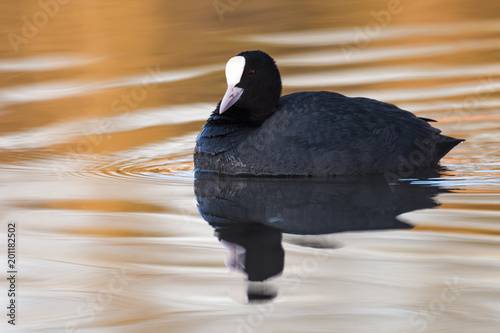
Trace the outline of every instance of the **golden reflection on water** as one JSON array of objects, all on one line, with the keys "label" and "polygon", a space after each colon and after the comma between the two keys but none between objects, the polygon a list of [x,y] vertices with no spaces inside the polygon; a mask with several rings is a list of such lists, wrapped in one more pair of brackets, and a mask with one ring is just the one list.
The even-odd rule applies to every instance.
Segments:
[{"label": "golden reflection on water", "polygon": [[[500,291],[498,268],[500,205],[500,87],[499,83],[500,9],[499,1],[403,1],[390,4],[386,1],[142,1],[46,1],[4,1],[0,3],[0,174],[2,221],[15,220],[19,226],[19,326],[8,331],[70,332],[85,328],[97,332],[204,332],[253,331],[257,332],[355,331],[497,332]],[[283,276],[268,283],[279,292],[273,304],[257,306],[236,304],[249,288],[242,277],[229,276],[223,262],[227,252],[197,211],[193,193],[192,152],[196,135],[225,90],[223,67],[228,58],[243,50],[261,48],[275,57],[282,73],[285,94],[303,90],[329,90],[393,102],[423,117],[436,119],[445,134],[468,139],[445,158],[441,178],[426,181],[425,186],[441,186],[449,191],[436,196],[441,207],[405,213],[401,219],[416,226],[413,230],[351,232],[313,237],[312,241],[330,246],[324,252],[302,245],[308,237],[284,234],[285,264]],[[441,293],[456,292],[457,298],[436,309]],[[230,4],[230,10],[217,13],[216,4]],[[51,16],[45,15],[40,3],[50,3]],[[40,20],[33,31],[34,19]]]}]

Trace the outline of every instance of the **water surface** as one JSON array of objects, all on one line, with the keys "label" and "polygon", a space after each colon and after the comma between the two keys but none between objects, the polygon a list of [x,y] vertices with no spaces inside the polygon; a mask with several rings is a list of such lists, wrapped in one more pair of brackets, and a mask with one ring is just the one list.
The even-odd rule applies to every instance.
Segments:
[{"label": "water surface", "polygon": [[[1,2],[0,54],[0,167],[2,243],[7,239],[7,223],[16,222],[18,234],[18,314],[15,328],[2,319],[2,331],[25,332],[498,332],[500,325],[500,21],[498,1],[403,1],[391,8],[386,1],[258,1],[154,1],[127,3],[116,1],[72,1],[45,9],[33,1]],[[306,90],[329,90],[352,96],[365,96],[393,103],[422,117],[435,119],[445,134],[467,140],[442,160],[443,169],[434,176],[381,183],[373,180],[332,182],[219,180],[215,183],[195,183],[192,158],[195,137],[225,91],[224,64],[232,56],[246,49],[264,49],[276,59],[282,73],[285,94]],[[3,291],[2,307],[9,302]]]}]

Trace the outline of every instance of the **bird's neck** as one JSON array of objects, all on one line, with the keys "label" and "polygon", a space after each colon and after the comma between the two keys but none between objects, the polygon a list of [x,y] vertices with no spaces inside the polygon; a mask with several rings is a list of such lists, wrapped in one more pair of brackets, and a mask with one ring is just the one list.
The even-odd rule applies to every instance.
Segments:
[{"label": "bird's neck", "polygon": [[218,124],[225,125],[230,123],[238,126],[245,127],[258,127],[272,115],[276,111],[277,105],[273,106],[268,106],[262,107],[254,106],[251,108],[241,108],[234,105],[221,115],[218,108],[214,111],[208,121],[209,122],[214,122]]}]

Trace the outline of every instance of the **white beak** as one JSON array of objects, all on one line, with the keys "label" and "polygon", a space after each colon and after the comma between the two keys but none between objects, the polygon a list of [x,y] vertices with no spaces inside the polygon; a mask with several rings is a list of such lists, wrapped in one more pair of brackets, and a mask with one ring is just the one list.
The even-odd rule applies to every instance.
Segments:
[{"label": "white beak", "polygon": [[227,110],[238,101],[243,93],[244,89],[242,88],[236,87],[233,85],[228,85],[228,88],[221,102],[219,109],[219,114],[221,114]]}]

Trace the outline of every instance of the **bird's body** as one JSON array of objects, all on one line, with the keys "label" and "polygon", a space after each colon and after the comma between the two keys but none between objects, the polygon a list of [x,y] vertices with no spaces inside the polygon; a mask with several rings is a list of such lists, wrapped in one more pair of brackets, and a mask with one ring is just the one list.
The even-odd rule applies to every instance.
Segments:
[{"label": "bird's body", "polygon": [[[221,112],[222,100],[210,117],[197,139],[194,157],[195,167],[201,170],[233,175],[280,176],[325,176],[374,174],[388,172],[399,173],[434,168],[445,154],[462,140],[441,135],[439,130],[429,125],[427,119],[422,119],[391,104],[365,98],[350,98],[333,92],[301,92],[279,97],[282,85],[279,81],[278,99],[253,108],[257,103],[250,104],[258,93],[260,85],[253,90],[252,81],[245,79],[240,94],[235,102]],[[239,103],[246,94],[256,95]],[[256,60],[247,60],[245,70]],[[259,67],[258,62],[255,66],[260,71],[268,70]],[[273,80],[266,80],[267,85]]]}]

